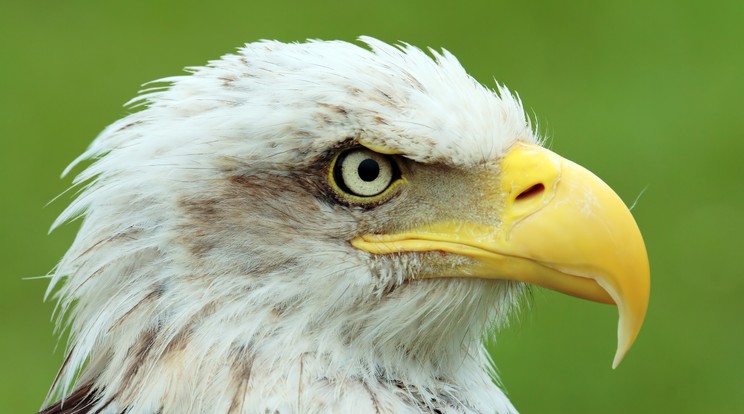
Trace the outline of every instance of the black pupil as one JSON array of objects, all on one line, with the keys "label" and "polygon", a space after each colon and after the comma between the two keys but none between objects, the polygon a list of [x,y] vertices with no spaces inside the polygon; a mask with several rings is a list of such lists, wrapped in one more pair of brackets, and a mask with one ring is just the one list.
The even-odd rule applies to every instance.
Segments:
[{"label": "black pupil", "polygon": [[368,158],[361,162],[358,167],[358,174],[361,179],[366,182],[370,182],[375,180],[379,176],[380,168],[378,162],[372,159]]}]

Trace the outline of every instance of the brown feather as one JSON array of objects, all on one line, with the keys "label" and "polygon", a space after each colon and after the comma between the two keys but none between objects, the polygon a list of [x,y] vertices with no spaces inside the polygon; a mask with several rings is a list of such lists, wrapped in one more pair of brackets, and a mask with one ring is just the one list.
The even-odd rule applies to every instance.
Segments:
[{"label": "brown feather", "polygon": [[90,383],[75,390],[72,394],[41,411],[37,414],[84,414],[88,413],[98,400],[97,394]]}]

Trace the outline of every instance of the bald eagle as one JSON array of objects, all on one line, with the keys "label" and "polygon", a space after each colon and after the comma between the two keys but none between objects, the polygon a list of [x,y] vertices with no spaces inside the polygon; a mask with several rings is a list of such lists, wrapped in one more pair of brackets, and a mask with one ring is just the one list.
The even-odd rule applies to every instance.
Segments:
[{"label": "bald eagle", "polygon": [[522,303],[531,284],[619,307],[617,366],[635,339],[645,315],[649,293],[649,269],[645,247],[636,223],[620,198],[592,173],[542,147],[518,98],[499,84],[493,91],[474,81],[448,51],[427,53],[409,45],[390,45],[365,36],[366,48],[340,41],[309,41],[304,43],[256,42],[181,76],[163,79],[129,104],[138,109],[105,129],[79,159],[93,161],[74,181],[82,191],[53,225],[82,217],[78,236],[52,273],[48,293],[57,296],[62,327],[70,331],[66,358],[50,391],[43,413],[516,413],[497,383],[483,340],[485,333],[500,328]]}]

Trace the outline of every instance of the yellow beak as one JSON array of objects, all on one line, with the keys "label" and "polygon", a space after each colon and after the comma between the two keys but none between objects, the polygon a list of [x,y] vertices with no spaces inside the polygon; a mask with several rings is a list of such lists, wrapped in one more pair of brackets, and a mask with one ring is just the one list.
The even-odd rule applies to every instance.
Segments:
[{"label": "yellow beak", "polygon": [[641,234],[631,214],[620,198],[600,179],[584,168],[536,145],[518,143],[502,158],[500,170],[483,197],[486,205],[501,218],[496,225],[451,220],[433,223],[398,234],[368,234],[351,241],[355,247],[376,254],[407,252],[441,251],[471,258],[470,264],[461,266],[445,274],[420,275],[419,277],[468,277],[517,280],[541,286],[588,300],[617,305],[619,310],[618,345],[612,368],[618,365],[636,338],[645,317],[650,291],[650,278],[647,254]]}]

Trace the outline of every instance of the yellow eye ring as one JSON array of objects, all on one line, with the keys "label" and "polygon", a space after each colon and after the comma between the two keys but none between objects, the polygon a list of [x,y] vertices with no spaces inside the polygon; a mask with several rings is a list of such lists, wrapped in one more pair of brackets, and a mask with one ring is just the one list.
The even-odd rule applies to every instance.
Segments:
[{"label": "yellow eye ring", "polygon": [[343,200],[353,204],[368,204],[373,203],[378,204],[385,201],[393,194],[393,190],[397,188],[403,181],[398,163],[394,156],[375,152],[365,147],[355,147],[341,151],[334,156],[329,169],[328,178],[332,188]]}]

